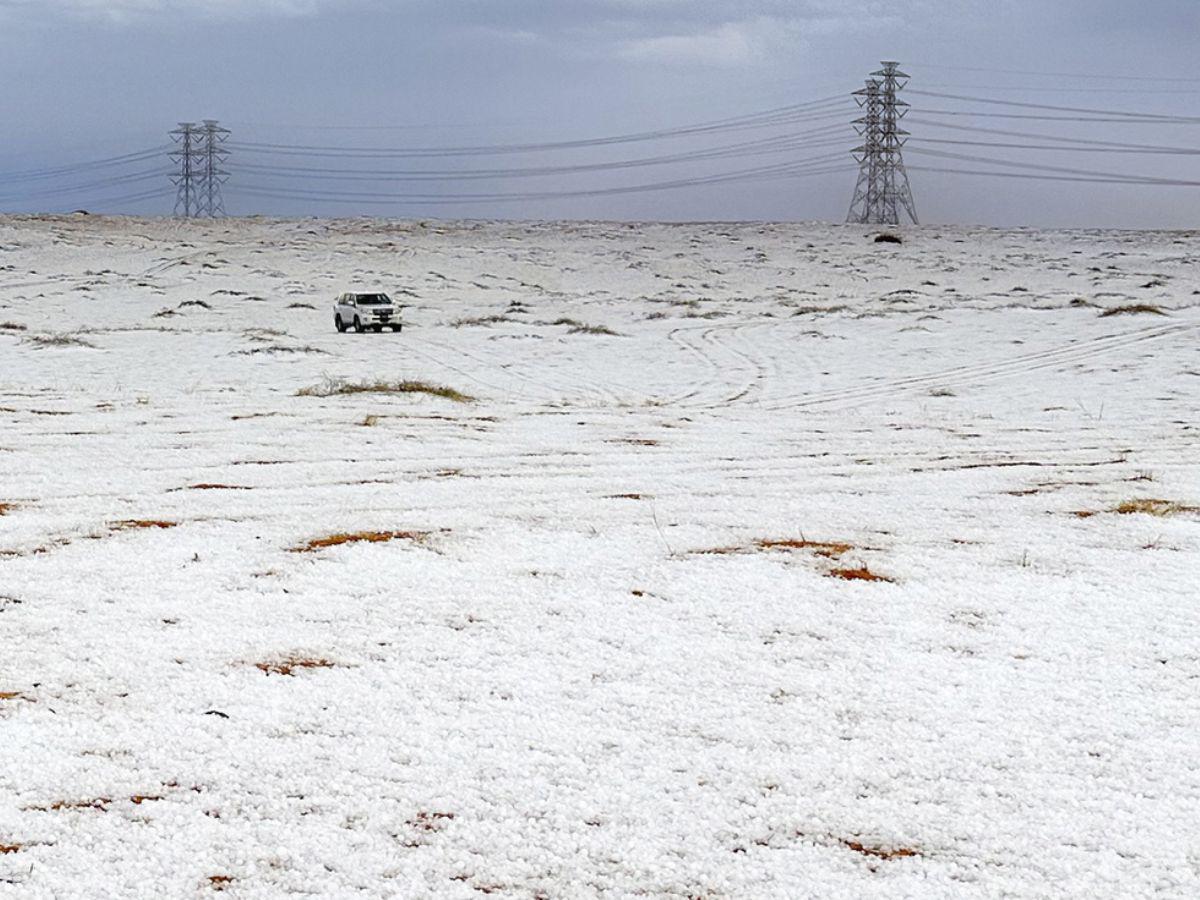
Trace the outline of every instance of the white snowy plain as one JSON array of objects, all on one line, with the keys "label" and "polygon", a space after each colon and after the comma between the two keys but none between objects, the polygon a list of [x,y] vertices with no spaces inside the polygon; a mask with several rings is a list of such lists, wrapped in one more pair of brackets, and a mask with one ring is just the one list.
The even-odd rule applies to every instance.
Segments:
[{"label": "white snowy plain", "polygon": [[[81,217],[0,217],[0,898],[73,897],[924,898],[1200,896],[1200,234],[918,228],[888,245],[863,228],[814,225],[622,225],[230,220],[208,223]],[[407,305],[403,334],[335,334],[331,299],[354,288],[387,290]],[[298,395],[330,379],[435,382],[472,396],[467,403],[419,394]],[[367,532],[378,538],[305,549],[311,540]],[[1133,303],[1162,311],[1101,316]]]}]

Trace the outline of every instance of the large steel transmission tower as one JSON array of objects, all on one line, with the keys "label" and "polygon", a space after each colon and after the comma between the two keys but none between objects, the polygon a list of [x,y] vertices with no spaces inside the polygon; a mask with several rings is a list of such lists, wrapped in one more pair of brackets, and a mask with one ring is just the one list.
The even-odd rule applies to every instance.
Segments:
[{"label": "large steel transmission tower", "polygon": [[178,128],[170,133],[173,140],[179,145],[179,149],[172,152],[169,157],[178,167],[178,174],[172,176],[172,182],[177,186],[177,195],[174,213],[187,218],[194,216],[198,201],[200,175],[199,171],[202,165],[202,155],[199,147],[200,141],[199,132],[195,123],[185,122],[179,124]]},{"label": "large steel transmission tower", "polygon": [[171,178],[177,189],[175,213],[186,218],[224,216],[224,211],[221,187],[229,177],[223,166],[230,154],[223,146],[230,132],[213,120],[205,120],[201,126],[188,122],[182,123],[170,134],[179,147],[169,155],[179,170]]},{"label": "large steel transmission tower", "polygon": [[902,150],[908,132],[900,128],[900,120],[906,115],[908,104],[896,97],[907,83],[909,76],[899,70],[899,63],[884,61],[880,70],[872,73],[864,88],[853,93],[864,114],[853,124],[864,142],[852,152],[861,169],[847,220],[851,223],[899,225],[902,212],[914,223],[918,222],[912,195],[902,156]]}]

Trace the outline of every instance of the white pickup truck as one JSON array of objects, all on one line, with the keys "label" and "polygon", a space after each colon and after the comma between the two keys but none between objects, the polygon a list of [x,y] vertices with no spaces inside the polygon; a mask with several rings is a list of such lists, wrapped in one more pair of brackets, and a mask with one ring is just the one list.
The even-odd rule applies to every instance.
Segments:
[{"label": "white pickup truck", "polygon": [[339,333],[351,328],[360,333],[370,328],[379,333],[385,328],[389,328],[394,332],[400,332],[403,328],[399,308],[386,293],[343,293],[337,297],[334,307],[334,324]]}]

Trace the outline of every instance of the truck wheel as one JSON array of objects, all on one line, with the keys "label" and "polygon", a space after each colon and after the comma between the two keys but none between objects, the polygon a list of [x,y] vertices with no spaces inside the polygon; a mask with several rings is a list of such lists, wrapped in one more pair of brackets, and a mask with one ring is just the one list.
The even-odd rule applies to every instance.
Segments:
[{"label": "truck wheel", "polygon": [[338,333],[345,333],[346,327],[343,323],[339,314],[335,314],[335,327]]},{"label": "truck wheel", "polygon": [[392,328],[393,333],[397,333],[401,332],[402,328],[402,325],[393,325]]},{"label": "truck wheel", "polygon": [[380,325],[375,325],[373,326],[372,326],[375,333],[381,333],[384,326]]},{"label": "truck wheel", "polygon": [[364,329],[358,316],[356,316],[353,323],[353,328],[356,333],[362,333]]}]

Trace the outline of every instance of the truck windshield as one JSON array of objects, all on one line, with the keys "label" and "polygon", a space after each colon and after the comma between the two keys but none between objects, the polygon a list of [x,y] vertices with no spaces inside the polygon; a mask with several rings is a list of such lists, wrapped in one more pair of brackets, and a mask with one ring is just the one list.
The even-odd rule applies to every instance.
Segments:
[{"label": "truck windshield", "polygon": [[356,296],[356,300],[359,305],[386,305],[390,303],[389,297],[385,294],[363,294]]}]

